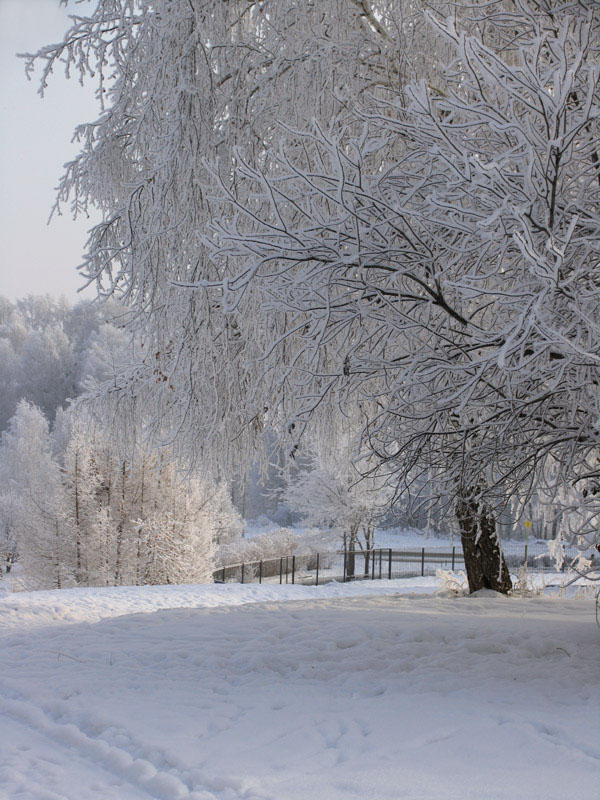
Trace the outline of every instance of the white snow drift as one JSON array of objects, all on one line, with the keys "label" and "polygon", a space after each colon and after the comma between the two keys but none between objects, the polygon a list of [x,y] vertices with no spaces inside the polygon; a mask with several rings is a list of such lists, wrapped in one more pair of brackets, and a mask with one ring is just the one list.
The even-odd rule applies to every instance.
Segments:
[{"label": "white snow drift", "polygon": [[0,598],[0,797],[4,800],[137,800],[144,798],[211,800],[351,800],[428,800],[563,800],[568,797],[590,800],[596,795],[600,770],[597,755],[599,698],[594,657],[598,636],[592,600],[547,598],[514,599],[488,594],[453,600],[425,594],[433,581],[415,581],[320,587],[239,585],[92,589],[5,595]]}]

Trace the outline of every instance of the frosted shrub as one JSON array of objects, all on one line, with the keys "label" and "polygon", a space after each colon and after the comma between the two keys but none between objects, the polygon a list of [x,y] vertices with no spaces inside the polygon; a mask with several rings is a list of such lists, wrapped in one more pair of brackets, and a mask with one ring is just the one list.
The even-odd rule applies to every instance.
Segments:
[{"label": "frosted shrub", "polygon": [[457,573],[446,571],[439,568],[436,572],[436,578],[440,581],[440,585],[435,594],[442,597],[458,597],[468,594],[466,573],[462,571]]},{"label": "frosted shrub", "polygon": [[535,585],[532,577],[528,572],[527,565],[522,565],[518,571],[516,580],[514,580],[511,595],[517,597],[525,597],[539,595],[543,592],[545,585],[544,581],[540,584]]},{"label": "frosted shrub", "polygon": [[549,553],[551,558],[553,559],[557,570],[562,570],[565,564],[565,550],[564,543],[561,536],[558,536],[557,538],[548,542]]}]

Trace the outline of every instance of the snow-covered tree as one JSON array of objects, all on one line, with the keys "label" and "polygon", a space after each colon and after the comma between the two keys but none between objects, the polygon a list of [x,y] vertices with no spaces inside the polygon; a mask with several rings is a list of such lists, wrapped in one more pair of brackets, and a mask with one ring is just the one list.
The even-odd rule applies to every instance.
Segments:
[{"label": "snow-covered tree", "polygon": [[18,391],[16,379],[18,358],[10,341],[6,338],[0,338],[0,384],[2,388],[0,395],[0,429],[5,428],[8,421],[14,413],[17,402],[16,396]]},{"label": "snow-covered tree", "polygon": [[67,504],[58,464],[53,456],[48,423],[40,409],[21,400],[7,430],[2,435],[0,447],[0,514],[5,528],[10,526],[10,540],[17,551],[30,585],[37,588],[64,588],[75,584],[76,578],[73,570],[75,543],[69,535],[67,520]]},{"label": "snow-covered tree", "polygon": [[242,523],[233,508],[226,487],[196,478],[184,478],[173,461],[152,449],[139,447],[127,453],[112,433],[100,429],[90,417],[80,414],[59,418],[60,429],[53,443],[46,419],[39,409],[21,400],[0,445],[0,528],[6,546],[19,554],[27,584],[39,588],[157,583],[206,582],[212,581],[213,556],[217,540],[231,538],[239,532]]},{"label": "snow-covered tree", "polygon": [[108,303],[101,307],[85,302],[72,306],[63,298],[55,300],[47,296],[30,296],[12,303],[3,298],[3,314],[0,326],[0,380],[3,388],[0,398],[0,430],[4,429],[15,412],[18,401],[24,399],[40,408],[51,422],[58,408],[62,408],[81,391],[81,383],[93,367],[90,358],[99,327],[106,318],[113,319],[118,313],[117,303]]},{"label": "snow-covered tree", "polygon": [[23,344],[20,355],[19,391],[30,400],[35,399],[37,405],[49,419],[53,419],[56,409],[75,394],[75,359],[72,345],[66,335],[59,327],[52,326],[41,331],[30,330]]},{"label": "snow-covered tree", "polygon": [[92,393],[100,386],[104,385],[108,387],[117,385],[120,373],[124,365],[129,365],[135,357],[135,345],[132,341],[131,336],[124,330],[110,323],[104,323],[90,336],[87,347],[83,354],[80,374],[82,375],[81,388],[84,392]]},{"label": "snow-covered tree", "polygon": [[368,575],[376,522],[389,509],[391,491],[383,479],[369,475],[369,460],[366,454],[359,460],[352,451],[357,438],[348,430],[348,426],[341,426],[339,422],[326,441],[312,443],[313,455],[311,463],[304,469],[291,474],[281,498],[291,511],[302,516],[304,522],[311,527],[325,527],[335,534],[338,541],[350,554],[347,560],[347,575],[352,576],[355,570],[355,552],[361,549],[364,553],[364,572]]},{"label": "snow-covered tree", "polygon": [[[137,396],[144,396],[147,423],[157,438],[180,446],[183,455],[203,464],[213,451],[237,466],[245,453],[250,459],[266,413],[264,399],[256,394],[256,365],[272,337],[280,332],[272,322],[265,329],[254,307],[222,309],[220,285],[229,270],[208,261],[202,236],[213,214],[204,159],[230,167],[237,147],[241,145],[269,171],[268,149],[287,135],[278,122],[300,126],[313,117],[331,121],[353,98],[369,93],[385,96],[399,89],[410,75],[435,79],[421,6],[409,0],[330,0],[318,3],[242,0],[224,3],[220,0],[96,0],[87,14],[78,15],[61,43],[47,46],[29,59],[29,66],[42,65],[42,91],[59,61],[84,79],[97,75],[104,111],[98,120],[76,129],[82,152],[68,167],[60,188],[58,204],[70,202],[76,214],[93,204],[103,213],[103,221],[92,230],[83,272],[89,281],[97,283],[100,294],[122,294],[133,309],[131,325],[141,332],[146,354],[132,374]],[[188,291],[200,281],[204,291]]]},{"label": "snow-covered tree", "polygon": [[[212,447],[222,458],[252,442],[265,424],[289,432],[294,446],[307,422],[318,423],[339,409],[362,425],[362,440],[401,490],[430,474],[459,520],[472,590],[486,585],[506,591],[510,585],[495,531],[497,510],[516,492],[527,492],[538,480],[547,457],[562,465],[562,478],[587,509],[577,533],[595,535],[598,496],[598,247],[598,5],[592,0],[489,0],[460,5],[433,4],[426,34],[422,4],[355,1],[318,3],[99,0],[90,16],[76,18],[63,43],[40,50],[44,83],[59,58],[84,76],[97,71],[106,109],[98,121],[78,129],[82,153],[68,168],[58,197],[79,211],[94,203],[104,218],[92,231],[84,271],[103,294],[119,292],[131,302],[146,351],[141,364],[121,386],[144,398],[154,434],[182,446],[197,461]],[[309,132],[301,130],[311,116],[317,122]]]},{"label": "snow-covered tree", "polygon": [[484,585],[506,591],[511,582],[499,552],[494,515],[513,494],[526,495],[544,475],[543,464],[551,458],[563,483],[578,491],[581,514],[577,533],[587,546],[598,532],[598,388],[600,336],[598,309],[600,237],[599,72],[600,13],[595,3],[554,4],[519,0],[512,11],[487,3],[487,35],[465,34],[448,21],[430,17],[434,31],[454,49],[454,59],[445,67],[446,87],[442,92],[420,82],[407,86],[408,103],[392,100],[379,109],[376,104],[356,112],[363,129],[350,125],[340,136],[316,127],[276,154],[278,169],[272,178],[245,160],[239,163],[234,189],[220,185],[235,214],[214,223],[217,256],[241,263],[239,273],[226,284],[226,301],[232,307],[248,282],[263,289],[268,307],[287,311],[287,333],[273,343],[277,359],[287,346],[286,396],[294,396],[297,423],[310,418],[325,396],[336,394],[364,415],[363,438],[402,485],[426,472],[443,481],[447,502],[455,505],[472,590]]},{"label": "snow-covered tree", "polygon": [[69,531],[74,543],[75,571],[80,585],[113,585],[159,583],[204,582],[211,580],[213,555],[217,536],[229,533],[230,526],[238,530],[239,521],[223,488],[198,479],[182,477],[174,462],[156,450],[140,446],[125,447],[112,429],[102,429],[86,413],[80,412],[71,420],[67,446],[62,457],[62,483],[67,495]]}]

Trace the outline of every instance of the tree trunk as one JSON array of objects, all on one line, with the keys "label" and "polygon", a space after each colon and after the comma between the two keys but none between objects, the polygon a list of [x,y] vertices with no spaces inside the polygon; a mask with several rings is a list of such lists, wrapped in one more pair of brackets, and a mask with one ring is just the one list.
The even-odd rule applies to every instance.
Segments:
[{"label": "tree trunk", "polygon": [[355,523],[350,530],[349,551],[348,568],[347,577],[351,577],[353,580],[356,576],[356,555],[358,548],[358,527]]},{"label": "tree trunk", "polygon": [[364,565],[364,577],[368,579],[371,571],[371,559],[374,559],[373,542],[374,538],[373,533],[373,529],[367,526],[365,529],[364,538],[365,542]]},{"label": "tree trunk", "polygon": [[348,535],[344,534],[345,562],[345,580],[353,580],[355,576],[356,538],[356,534],[352,529]]},{"label": "tree trunk", "polygon": [[474,592],[483,588],[490,589],[507,595],[512,589],[511,578],[503,556],[496,530],[496,522],[492,512],[479,497],[475,490],[464,490],[457,499],[456,512],[460,528],[462,545],[470,592]]},{"label": "tree trunk", "polygon": [[354,579],[355,575],[355,550],[351,549],[347,550],[346,559],[346,580]]},{"label": "tree trunk", "polygon": [[124,534],[126,506],[126,461],[122,462],[122,483],[121,487],[120,516],[119,524],[117,526],[116,552],[115,567],[115,586],[121,585],[122,573],[122,550]]},{"label": "tree trunk", "polygon": [[75,573],[77,584],[81,585],[83,574],[82,576],[81,539],[81,527],[80,514],[79,491],[79,454],[76,449],[75,455],[74,474],[75,506],[76,545],[76,566]]}]

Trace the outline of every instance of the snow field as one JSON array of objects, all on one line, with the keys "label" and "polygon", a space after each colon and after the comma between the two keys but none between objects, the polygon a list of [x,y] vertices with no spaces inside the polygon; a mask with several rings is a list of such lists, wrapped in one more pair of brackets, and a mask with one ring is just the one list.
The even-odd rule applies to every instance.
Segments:
[{"label": "snow field", "polygon": [[597,752],[600,702],[596,665],[598,634],[592,601],[538,597],[520,600],[489,594],[453,599],[431,596],[434,579],[317,587],[240,585],[93,589],[0,596],[0,799],[5,800],[137,800],[141,798],[212,800],[370,800],[455,800],[596,799],[600,773]]}]

